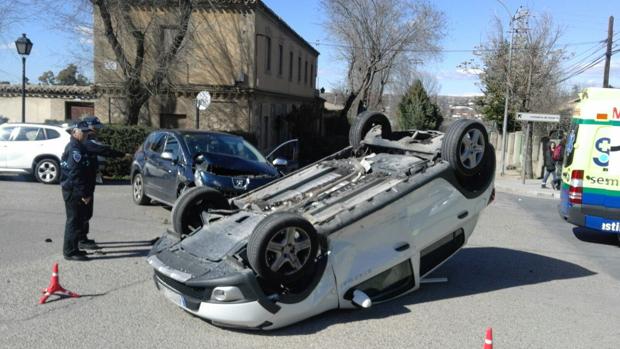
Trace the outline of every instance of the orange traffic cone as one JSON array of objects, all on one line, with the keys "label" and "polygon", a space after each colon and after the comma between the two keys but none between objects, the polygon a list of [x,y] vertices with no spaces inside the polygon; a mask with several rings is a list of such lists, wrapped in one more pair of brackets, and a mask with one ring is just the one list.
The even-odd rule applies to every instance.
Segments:
[{"label": "orange traffic cone", "polygon": [[58,263],[55,263],[53,267],[52,277],[51,278],[50,283],[48,287],[41,292],[45,294],[40,298],[38,303],[41,304],[45,303],[48,297],[53,294],[57,294],[65,296],[74,297],[81,297],[76,293],[66,290],[59,284],[58,269]]},{"label": "orange traffic cone", "polygon": [[490,326],[486,331],[485,341],[484,342],[483,349],[493,349],[492,330],[492,329]]}]

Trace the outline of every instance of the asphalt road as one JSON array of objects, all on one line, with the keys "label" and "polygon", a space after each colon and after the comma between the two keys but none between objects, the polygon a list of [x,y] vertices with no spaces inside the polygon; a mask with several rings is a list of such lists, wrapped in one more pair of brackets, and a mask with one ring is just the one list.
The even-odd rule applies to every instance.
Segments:
[{"label": "asphalt road", "polygon": [[[8,177],[0,178],[0,347],[15,348],[55,347],[59,348],[176,347],[225,348],[478,348],[482,346],[486,327],[493,327],[495,347],[501,348],[618,348],[620,333],[620,252],[613,238],[601,238],[585,231],[576,233],[557,215],[554,201],[498,193],[496,201],[485,210],[467,247],[440,268],[433,276],[449,278],[447,283],[424,284],[420,290],[399,299],[364,310],[329,312],[284,329],[270,332],[249,332],[221,329],[190,315],[167,301],[156,291],[152,281],[152,271],[143,257],[149,249],[148,241],[160,235],[169,223],[169,211],[159,206],[137,207],[131,201],[129,185],[103,185],[96,189],[95,216],[91,222],[92,237],[103,243],[105,255],[95,255],[90,262],[65,262],[61,253],[64,219],[64,209],[59,188]],[[47,287],[53,262],[60,262],[60,281],[64,287],[82,294],[82,298],[54,300],[43,305],[37,304],[41,289]]]}]

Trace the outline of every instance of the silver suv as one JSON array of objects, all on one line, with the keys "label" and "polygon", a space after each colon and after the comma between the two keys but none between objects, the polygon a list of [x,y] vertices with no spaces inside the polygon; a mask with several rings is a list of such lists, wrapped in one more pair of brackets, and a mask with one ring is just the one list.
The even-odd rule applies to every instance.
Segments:
[{"label": "silver suv", "polygon": [[0,125],[0,173],[32,174],[38,182],[47,184],[58,183],[60,176],[60,159],[64,150],[70,139],[70,136],[63,127],[50,125],[36,124],[7,123]]}]

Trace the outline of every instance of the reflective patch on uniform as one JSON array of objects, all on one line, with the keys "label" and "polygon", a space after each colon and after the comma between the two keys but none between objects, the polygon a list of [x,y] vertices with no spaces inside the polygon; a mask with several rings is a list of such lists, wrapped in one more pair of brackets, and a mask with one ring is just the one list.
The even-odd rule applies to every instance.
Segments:
[{"label": "reflective patch on uniform", "polygon": [[72,154],[72,156],[75,162],[80,162],[80,161],[82,158],[82,156],[79,151],[73,151]]}]

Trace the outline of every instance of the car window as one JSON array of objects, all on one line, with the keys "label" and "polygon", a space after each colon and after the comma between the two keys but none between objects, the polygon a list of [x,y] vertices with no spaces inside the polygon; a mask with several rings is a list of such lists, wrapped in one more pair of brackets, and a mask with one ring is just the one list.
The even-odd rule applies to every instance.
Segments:
[{"label": "car window", "polygon": [[163,152],[166,138],[164,134],[159,134],[158,136],[152,144],[150,148],[150,150],[157,153],[161,153]]},{"label": "car window", "polygon": [[172,153],[175,157],[178,157],[179,149],[179,144],[177,140],[174,136],[170,135],[168,135],[166,144],[164,150],[164,152],[168,152]]},{"label": "car window", "polygon": [[263,155],[251,145],[251,144],[240,137],[223,134],[211,134],[189,133],[182,136],[190,150],[192,158],[201,153],[212,153],[239,157],[250,161],[267,162]]},{"label": "car window", "polygon": [[574,146],[577,139],[579,128],[579,123],[573,122],[569,131],[565,147],[565,151],[564,162],[563,167],[567,167],[571,165],[573,161],[575,150]]},{"label": "car window", "polygon": [[144,140],[144,145],[143,149],[147,150],[151,149],[151,147],[157,138],[160,134],[155,132],[150,134],[149,134],[145,141]]},{"label": "car window", "polygon": [[39,138],[39,134],[43,132],[42,131],[41,128],[37,127],[20,127],[19,131],[18,131],[17,135],[14,136],[13,140],[16,141],[31,141],[45,139],[43,138]]},{"label": "car window", "polygon": [[51,129],[45,129],[46,133],[46,139],[50,140],[51,139],[55,139],[60,137],[60,133],[55,130]]},{"label": "car window", "polygon": [[299,145],[298,141],[292,140],[294,141],[289,141],[284,143],[280,145],[269,154],[268,160],[273,160],[277,158],[281,158],[285,159],[289,161],[294,161],[298,160]]},{"label": "car window", "polygon": [[16,129],[16,126],[12,126],[14,127],[8,127],[0,128],[0,141],[8,141],[10,138],[12,131]]}]

